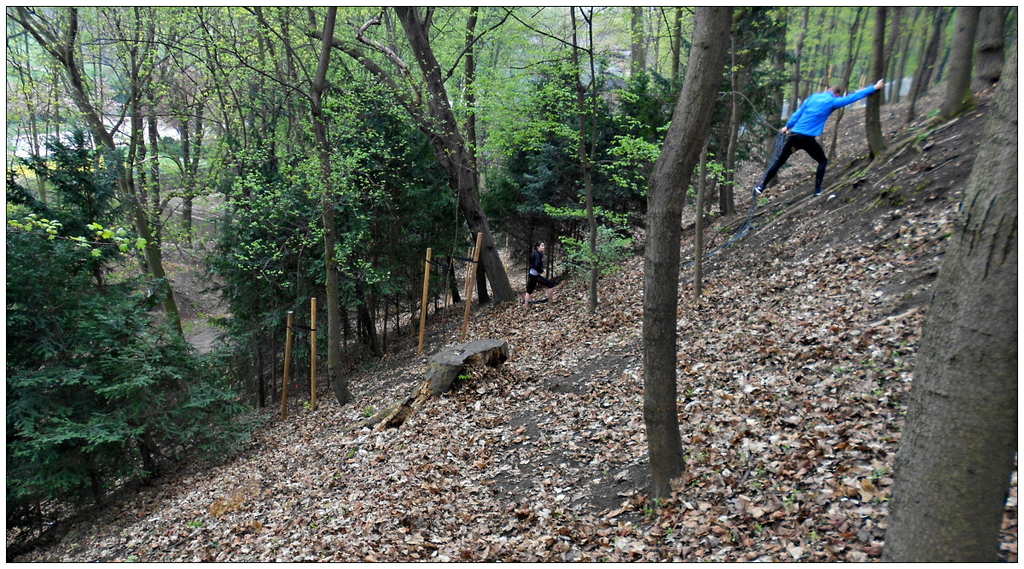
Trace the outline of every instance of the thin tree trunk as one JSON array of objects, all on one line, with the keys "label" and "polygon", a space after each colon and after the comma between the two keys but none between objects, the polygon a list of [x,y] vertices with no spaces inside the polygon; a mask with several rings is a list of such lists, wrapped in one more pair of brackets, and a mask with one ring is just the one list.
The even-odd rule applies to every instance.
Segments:
[{"label": "thin tree trunk", "polygon": [[794,113],[800,100],[801,61],[807,28],[810,6],[803,9],[802,20],[794,57],[793,89],[791,101],[788,109],[790,114]]},{"label": "thin tree trunk", "polygon": [[933,27],[926,44],[922,43],[921,60],[911,86],[910,99],[906,122],[910,124],[916,117],[916,103],[925,90],[929,82],[935,63],[945,23],[945,10],[941,7],[930,7],[933,21]]},{"label": "thin tree trunk", "polygon": [[680,79],[681,50],[682,48],[682,7],[675,7],[674,15],[671,74],[671,78],[673,86],[678,86]]},{"label": "thin tree trunk", "polygon": [[906,71],[906,64],[909,58],[909,54],[911,50],[911,42],[913,35],[915,25],[918,18],[923,11],[923,7],[915,7],[911,21],[903,38],[899,64],[896,74],[898,83],[893,100],[894,103],[898,103],[903,96],[901,93]]},{"label": "thin tree trunk", "polygon": [[574,82],[577,106],[577,117],[579,137],[578,156],[584,188],[589,236],[589,242],[591,262],[589,288],[589,308],[591,313],[596,312],[598,302],[597,289],[597,284],[599,268],[596,257],[596,242],[597,226],[594,211],[592,174],[587,147],[586,111],[585,107],[586,101],[585,89],[581,79],[582,70],[580,64],[575,7],[570,7],[572,34],[572,45],[571,56],[574,72]]},{"label": "thin tree trunk", "polygon": [[948,119],[958,114],[968,107],[973,102],[973,96],[970,89],[975,38],[978,26],[980,8],[976,6],[962,6],[957,9],[956,28],[953,40],[951,69],[944,101],[940,111],[942,117]]},{"label": "thin tree trunk", "polygon": [[[857,32],[863,33],[862,22],[860,17],[865,8],[858,6],[854,22],[850,30],[848,42],[848,57],[840,83],[842,87],[848,89],[853,70],[859,51],[861,37]],[[836,114],[836,118],[832,126],[832,138],[828,154],[830,160],[834,158],[836,149],[840,124],[845,112],[845,107],[838,110]]]},{"label": "thin tree trunk", "polygon": [[153,223],[156,234],[162,239],[162,224],[160,220],[161,202],[161,177],[159,159],[159,137],[154,95],[151,85],[149,90],[149,99],[147,123],[149,139],[150,163],[150,208],[153,213]]},{"label": "thin tree trunk", "polygon": [[895,465],[895,478],[883,560],[893,562],[997,562],[999,534],[1017,447],[1018,346],[1017,259],[1017,47],[1010,52],[962,202],[963,215],[948,246],[934,289],[915,368],[905,427]]},{"label": "thin tree trunk", "polygon": [[999,81],[1004,61],[1004,28],[1010,8],[1002,6],[980,8],[975,59],[974,90],[980,90],[986,88]]},{"label": "thin tree trunk", "polygon": [[889,88],[884,94],[882,104],[889,104],[894,100],[893,89],[898,86],[894,77],[896,68],[897,59],[895,56],[900,37],[899,31],[902,23],[902,7],[897,6],[892,8],[892,14],[891,27],[889,39],[885,44],[884,61],[884,66],[885,72],[884,77],[875,78],[885,78]]},{"label": "thin tree trunk", "polygon": [[321,170],[322,195],[321,206],[324,230],[324,243],[328,330],[328,358],[327,373],[328,379],[340,406],[352,401],[347,379],[341,371],[342,330],[340,296],[340,278],[337,260],[334,253],[337,235],[336,217],[331,183],[332,167],[326,129],[327,125],[322,106],[322,95],[326,87],[326,76],[330,60],[331,45],[335,24],[337,7],[328,7],[321,40],[321,48],[318,65],[311,89],[312,116]]},{"label": "thin tree trunk", "polygon": [[703,211],[707,177],[706,166],[708,147],[708,141],[705,141],[699,160],[699,175],[695,208],[696,212],[694,257],[695,261],[694,274],[694,301],[699,302],[702,295],[703,285],[704,230]]},{"label": "thin tree trunk", "polygon": [[[477,7],[471,7],[467,21],[465,43],[465,76],[464,80],[466,104],[468,116],[466,122],[466,136],[467,152],[476,187],[480,188],[480,179],[477,155],[477,144],[475,102],[475,71],[474,40],[478,9]],[[477,265],[476,283],[479,303],[484,304],[490,301],[487,286],[486,272],[482,263]]]},{"label": "thin tree trunk", "polygon": [[730,103],[730,118],[728,128],[728,139],[725,166],[726,170],[727,182],[720,186],[719,203],[720,212],[724,216],[735,214],[735,205],[733,197],[733,186],[735,178],[735,157],[739,126],[739,117],[737,97],[736,42],[736,22],[734,22],[730,31],[730,58],[731,64],[729,73],[731,94]]},{"label": "thin tree trunk", "polygon": [[631,50],[630,55],[630,76],[634,77],[645,70],[646,64],[646,58],[643,7],[634,6],[631,8],[630,31]]},{"label": "thin tree trunk", "polygon": [[682,91],[677,102],[661,154],[655,164],[648,199],[648,236],[645,249],[643,338],[644,354],[644,413],[651,473],[651,493],[654,498],[666,498],[671,492],[671,481],[682,473],[684,467],[677,413],[676,362],[676,338],[680,242],[681,192],[689,186],[692,171],[707,135],[716,90],[720,83],[727,50],[727,39],[731,25],[731,7],[699,7],[696,11],[694,37]]},{"label": "thin tree trunk", "polygon": [[[866,97],[865,125],[870,157],[874,159],[884,153],[886,146],[882,133],[880,111],[882,100],[882,91]],[[875,38],[872,62],[872,79],[878,79],[883,78],[885,73],[885,47],[884,40],[887,12],[886,6],[876,7],[875,32]]]}]

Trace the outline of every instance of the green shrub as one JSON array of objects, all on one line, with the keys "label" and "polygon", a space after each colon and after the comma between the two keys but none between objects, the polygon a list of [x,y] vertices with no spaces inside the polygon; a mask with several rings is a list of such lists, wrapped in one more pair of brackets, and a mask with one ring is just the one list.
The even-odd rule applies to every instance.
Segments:
[{"label": "green shrub", "polygon": [[[152,313],[156,299],[147,291],[161,284],[140,278],[105,283],[104,273],[112,264],[132,261],[113,239],[81,245],[82,232],[97,221],[116,221],[116,212],[109,208],[113,178],[108,172],[94,171],[95,155],[78,138],[54,152],[54,164],[46,177],[54,188],[50,203],[38,202],[9,175],[6,244],[6,328],[7,332],[6,389],[7,527],[37,525],[42,504],[63,503],[73,506],[96,500],[118,485],[156,473],[162,464],[198,450],[223,452],[246,437],[246,426],[236,419],[242,409],[227,381],[223,363],[215,357],[197,357],[183,339]],[[60,223],[41,231],[29,219],[59,219]]]},{"label": "green shrub", "polygon": [[601,275],[608,275],[615,271],[621,262],[631,255],[631,247],[633,242],[631,238],[621,236],[619,232],[612,228],[604,225],[598,225],[596,251],[591,255],[589,240],[566,237],[559,238],[565,251],[565,262],[573,274],[588,274],[592,268],[596,265]]}]

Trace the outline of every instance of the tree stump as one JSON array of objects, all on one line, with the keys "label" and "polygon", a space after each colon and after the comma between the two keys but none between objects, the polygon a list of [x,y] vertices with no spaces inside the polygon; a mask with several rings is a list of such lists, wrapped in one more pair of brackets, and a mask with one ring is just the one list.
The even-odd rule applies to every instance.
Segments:
[{"label": "tree stump", "polygon": [[469,368],[481,365],[496,368],[508,359],[508,344],[505,340],[484,339],[453,346],[435,354],[429,358],[425,380],[407,397],[399,404],[380,413],[366,423],[376,425],[375,430],[399,427],[430,398],[436,397],[450,390],[454,382]]}]

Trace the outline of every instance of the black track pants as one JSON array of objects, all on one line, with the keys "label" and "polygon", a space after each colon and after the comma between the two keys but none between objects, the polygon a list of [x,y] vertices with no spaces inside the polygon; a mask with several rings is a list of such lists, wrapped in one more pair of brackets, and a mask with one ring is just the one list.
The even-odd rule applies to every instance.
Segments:
[{"label": "black track pants", "polygon": [[786,162],[792,153],[798,149],[807,152],[818,164],[815,183],[815,192],[820,191],[828,162],[825,152],[814,137],[795,133],[788,136],[784,145],[776,160],[768,169],[759,185],[763,188],[774,178],[778,171]]}]

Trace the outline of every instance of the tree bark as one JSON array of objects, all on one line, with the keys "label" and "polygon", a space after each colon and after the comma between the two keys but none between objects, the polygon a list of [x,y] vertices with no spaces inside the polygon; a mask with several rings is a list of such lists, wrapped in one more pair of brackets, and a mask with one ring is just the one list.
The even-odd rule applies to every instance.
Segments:
[{"label": "tree bark", "polygon": [[[480,188],[479,166],[477,156],[477,142],[475,104],[475,73],[476,69],[474,49],[475,31],[478,15],[478,7],[471,7],[467,22],[465,42],[465,77],[464,82],[467,111],[466,130],[467,151],[475,180],[476,188]],[[487,286],[486,273],[482,264],[478,264],[476,279],[478,300],[481,305],[490,301]]]},{"label": "tree bark", "polygon": [[810,7],[805,7],[803,12],[801,25],[794,56],[793,90],[792,96],[788,110],[790,114],[794,113],[800,100],[801,59],[806,35]]},{"label": "tree bark", "polygon": [[708,150],[708,143],[706,140],[701,151],[699,162],[699,173],[695,208],[696,212],[694,248],[694,281],[693,286],[695,302],[699,302],[702,295],[703,285],[704,228],[703,218],[704,214],[703,210],[707,176],[706,169],[706,162]]},{"label": "tree bark", "polygon": [[472,233],[484,233],[484,248],[481,254],[481,260],[497,303],[515,298],[506,272],[499,256],[488,220],[480,204],[476,173],[471,169],[465,141],[461,135],[451,108],[441,73],[427,34],[427,22],[422,19],[416,7],[396,7],[395,9],[425,80],[430,95],[429,112],[433,120],[421,125],[430,137],[438,160],[448,173],[452,185],[458,193],[460,207]]},{"label": "tree bark", "polygon": [[651,472],[651,493],[657,499],[671,494],[671,481],[682,473],[684,467],[677,414],[676,361],[676,330],[680,244],[681,193],[689,186],[692,171],[707,135],[716,89],[720,85],[731,21],[731,7],[699,7],[696,11],[694,36],[682,92],[677,102],[661,154],[655,164],[648,199],[647,236],[645,256],[643,342],[644,348],[644,412]]},{"label": "tree bark", "polygon": [[[843,75],[839,83],[841,87],[848,89],[853,70],[859,51],[861,37],[858,35],[858,31],[863,32],[863,22],[860,17],[865,8],[858,6],[854,22],[849,31],[848,44],[848,57],[844,68]],[[832,138],[828,154],[830,160],[834,158],[837,144],[839,127],[845,114],[845,107],[839,109],[836,114],[836,119],[832,126]]]},{"label": "tree bark", "polygon": [[937,280],[917,359],[905,427],[895,465],[895,480],[883,560],[897,562],[996,562],[1000,528],[1017,445],[1017,211],[1017,114],[1016,47],[1009,56],[962,203],[963,215],[950,242]]},{"label": "tree bark", "polygon": [[337,236],[336,216],[331,188],[332,168],[326,121],[322,105],[322,97],[326,87],[326,76],[330,60],[331,44],[335,25],[337,7],[328,7],[321,39],[321,49],[317,68],[310,91],[312,117],[320,164],[322,190],[321,207],[324,230],[324,245],[328,331],[328,349],[327,378],[340,405],[344,405],[352,400],[347,378],[341,371],[341,356],[343,327],[340,300],[340,273],[335,255]]},{"label": "tree bark", "polygon": [[[736,56],[736,32],[737,23],[734,19],[730,33],[730,70],[729,74],[731,95],[730,100],[730,116],[728,128],[728,139],[725,164],[727,181],[720,186],[719,205],[721,215],[726,216],[735,214],[735,205],[733,197],[733,185],[735,178],[735,159],[739,125],[739,113],[737,97],[738,86],[737,81]],[[738,12],[742,14],[742,9]]]},{"label": "tree bark", "polygon": [[1004,61],[1004,27],[1010,8],[1001,6],[981,8],[978,25],[975,61],[974,90],[980,90],[986,88],[999,81]]},{"label": "tree bark", "polygon": [[931,33],[928,37],[927,44],[922,44],[922,57],[911,86],[910,99],[906,122],[910,124],[916,117],[916,105],[918,100],[923,93],[930,80],[937,56],[945,23],[945,9],[941,7],[931,7],[933,19],[933,28]]},{"label": "tree bark", "polygon": [[[886,147],[881,128],[880,110],[882,102],[882,92],[877,92],[866,97],[865,125],[870,157],[873,159],[883,154]],[[885,50],[884,35],[886,24],[887,10],[885,6],[876,7],[875,32],[875,38],[872,62],[872,80],[884,78],[885,72]]]},{"label": "tree bark", "polygon": [[634,6],[631,8],[630,31],[631,46],[630,59],[630,76],[634,77],[645,70],[646,62],[645,37],[644,28],[643,7]]},{"label": "tree bark", "polygon": [[906,69],[906,65],[911,49],[911,40],[913,36],[913,32],[916,22],[923,10],[923,7],[915,7],[913,16],[905,34],[901,46],[899,64],[895,74],[898,84],[894,92],[893,102],[898,103],[902,97],[901,92]]},{"label": "tree bark", "polygon": [[892,12],[891,27],[889,39],[886,43],[883,57],[885,71],[884,75],[876,78],[885,78],[889,88],[887,91],[883,90],[882,104],[886,105],[892,102],[893,98],[893,90],[896,86],[894,77],[896,69],[897,58],[895,57],[896,49],[899,44],[900,36],[899,32],[902,22],[902,7],[897,6],[892,8]]},{"label": "tree bark", "polygon": [[578,153],[585,196],[585,203],[588,227],[591,262],[589,285],[589,309],[591,313],[596,312],[598,302],[597,285],[599,269],[596,256],[596,245],[597,225],[594,211],[592,169],[587,150],[587,137],[586,102],[585,89],[581,79],[582,72],[579,55],[580,49],[577,34],[577,22],[575,14],[576,7],[570,7],[572,34],[572,45],[571,56],[574,72],[574,82],[577,106],[577,116],[579,140]]},{"label": "tree bark", "polygon": [[675,7],[674,16],[672,52],[671,74],[671,78],[673,86],[678,86],[680,81],[680,69],[682,42],[682,7]]},{"label": "tree bark", "polygon": [[948,119],[960,113],[971,104],[973,97],[970,89],[975,38],[978,26],[980,7],[976,6],[963,6],[958,8],[956,20],[956,30],[953,40],[950,71],[945,97],[940,112],[943,118]]}]

